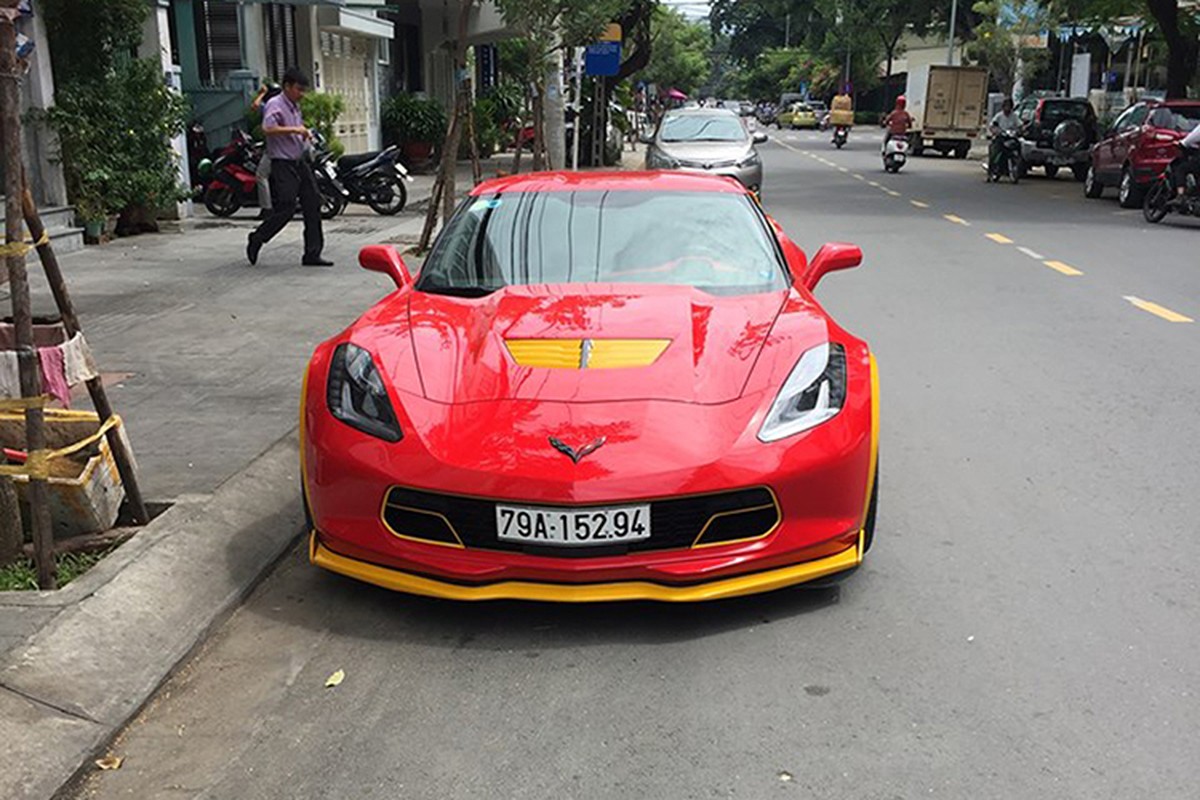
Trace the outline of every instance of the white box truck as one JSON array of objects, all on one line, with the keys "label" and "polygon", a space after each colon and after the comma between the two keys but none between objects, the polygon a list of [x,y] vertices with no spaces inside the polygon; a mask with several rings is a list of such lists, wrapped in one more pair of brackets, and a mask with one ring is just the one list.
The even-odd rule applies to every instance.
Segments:
[{"label": "white box truck", "polygon": [[910,138],[912,151],[918,156],[926,149],[939,150],[944,156],[953,153],[956,158],[966,158],[973,142],[980,134],[984,124],[988,87],[988,74],[986,68],[942,65],[919,65],[908,73],[906,94],[908,109],[914,120]]}]

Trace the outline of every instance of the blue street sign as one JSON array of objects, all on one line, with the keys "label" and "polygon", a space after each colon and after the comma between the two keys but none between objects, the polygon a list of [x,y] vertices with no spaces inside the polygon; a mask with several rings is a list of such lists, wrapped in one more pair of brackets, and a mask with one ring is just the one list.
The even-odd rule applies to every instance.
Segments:
[{"label": "blue street sign", "polygon": [[618,74],[621,60],[621,42],[598,42],[587,46],[585,57],[585,74],[596,76],[610,76]]}]

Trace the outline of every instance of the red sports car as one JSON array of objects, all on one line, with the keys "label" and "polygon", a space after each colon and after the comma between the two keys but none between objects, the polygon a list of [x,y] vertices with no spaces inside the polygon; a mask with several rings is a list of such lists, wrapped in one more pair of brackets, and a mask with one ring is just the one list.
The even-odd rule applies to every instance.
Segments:
[{"label": "red sports car", "polygon": [[859,265],[862,252],[850,244],[826,244],[810,262],[741,185],[730,179],[674,172],[650,173],[542,173],[484,182],[448,222],[416,278],[391,246],[365,247],[359,259],[365,268],[390,274],[397,288],[346,330],[318,347],[308,369],[302,403],[302,475],[311,524],[310,560],[320,567],[394,590],[454,599],[695,601],[749,594],[841,575],[857,568],[871,544],[877,495],[878,399],[874,362],[867,345],[835,324],[810,293],[824,273]]}]

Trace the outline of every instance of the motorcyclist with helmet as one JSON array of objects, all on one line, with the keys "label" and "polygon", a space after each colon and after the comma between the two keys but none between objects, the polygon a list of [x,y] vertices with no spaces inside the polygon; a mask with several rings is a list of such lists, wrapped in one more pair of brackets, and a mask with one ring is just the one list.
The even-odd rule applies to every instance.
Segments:
[{"label": "motorcyclist with helmet", "polygon": [[884,151],[888,141],[893,138],[906,138],[913,122],[913,118],[906,110],[907,101],[905,95],[900,95],[896,99],[894,108],[885,118],[883,123],[887,130],[883,143]]}]

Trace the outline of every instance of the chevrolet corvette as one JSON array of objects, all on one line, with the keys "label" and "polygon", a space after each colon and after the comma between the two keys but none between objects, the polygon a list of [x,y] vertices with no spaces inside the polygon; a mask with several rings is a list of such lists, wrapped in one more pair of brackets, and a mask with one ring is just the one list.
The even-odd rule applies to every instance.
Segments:
[{"label": "chevrolet corvette", "polygon": [[301,470],[313,565],[397,591],[460,600],[514,599],[575,602],[624,600],[701,601],[840,579],[858,568],[873,539],[877,500],[878,396],[875,362],[866,343],[839,327],[813,298],[812,290],[827,272],[858,266],[863,254],[853,244],[826,244],[809,260],[743,186],[728,178],[675,172],[537,173],[481,183],[451,217],[415,277],[393,246],[369,245],[359,254],[362,267],[387,274],[396,287],[351,326],[316,348],[305,377],[301,410]]}]

